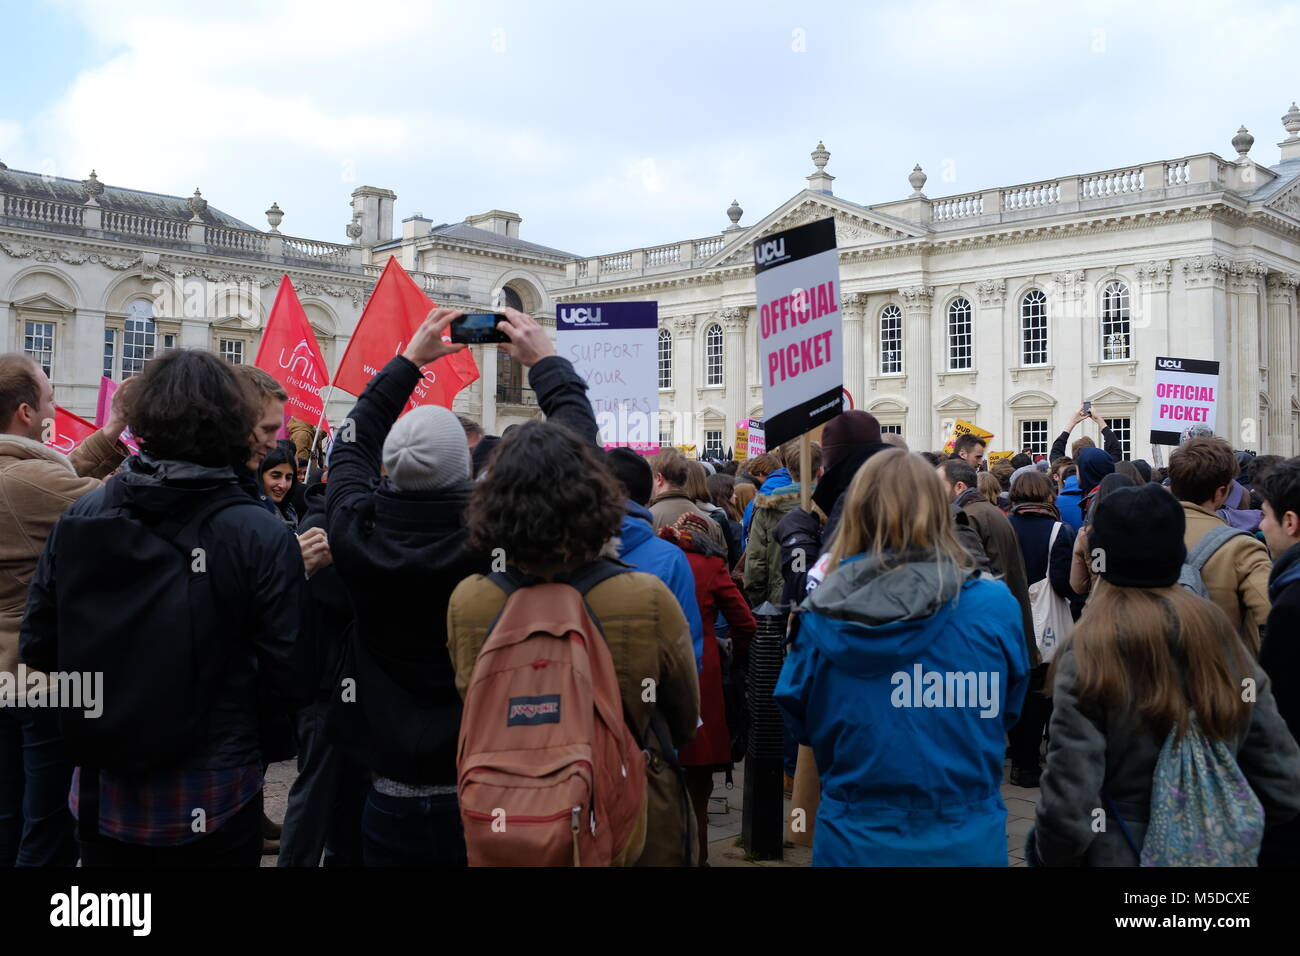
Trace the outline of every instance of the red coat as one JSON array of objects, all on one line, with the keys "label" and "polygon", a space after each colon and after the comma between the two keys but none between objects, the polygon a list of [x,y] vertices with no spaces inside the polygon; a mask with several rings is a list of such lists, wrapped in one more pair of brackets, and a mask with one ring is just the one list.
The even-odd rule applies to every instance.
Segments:
[{"label": "red coat", "polygon": [[685,550],[693,574],[697,599],[703,624],[703,656],[700,676],[700,715],[703,722],[694,739],[679,751],[679,760],[683,766],[731,765],[731,734],[726,722],[719,649],[715,631],[715,620],[720,611],[729,623],[728,637],[732,640],[737,658],[744,659],[756,629],[756,623],[748,605],[730,574],[723,557],[705,555],[695,550]]}]

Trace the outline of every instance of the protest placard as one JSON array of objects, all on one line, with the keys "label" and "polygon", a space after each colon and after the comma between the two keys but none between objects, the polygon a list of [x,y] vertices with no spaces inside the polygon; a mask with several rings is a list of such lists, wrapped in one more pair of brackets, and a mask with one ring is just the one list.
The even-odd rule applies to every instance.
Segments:
[{"label": "protest placard", "polygon": [[1214,430],[1216,422],[1219,366],[1218,361],[1180,358],[1156,357],[1150,440],[1153,445],[1179,445],[1182,431],[1190,425],[1203,424]]},{"label": "protest placard", "polygon": [[591,304],[556,303],[557,353],[569,359],[588,385],[588,397],[595,413],[602,443],[606,448],[625,446],[646,454],[657,452],[659,407],[656,357],[658,329],[657,302],[603,302]]},{"label": "protest placard", "polygon": [[764,454],[766,450],[764,426],[763,419],[742,419],[736,423],[736,433],[734,453],[733,457],[738,461]]},{"label": "protest placard", "polygon": [[759,311],[760,373],[763,377],[764,428],[767,445],[775,446],[803,434],[841,413],[843,406],[843,348],[838,259],[833,219],[827,218],[767,236],[755,242],[756,295]]},{"label": "protest placard", "polygon": [[994,437],[993,433],[963,419],[957,419],[953,426],[948,439],[944,447],[945,452],[952,453],[955,449],[956,442],[961,435],[972,434],[982,439],[987,444],[990,439]]},{"label": "protest placard", "polygon": [[1009,461],[1017,453],[1013,451],[987,451],[985,458],[987,463],[990,467],[997,462],[1003,460]]}]

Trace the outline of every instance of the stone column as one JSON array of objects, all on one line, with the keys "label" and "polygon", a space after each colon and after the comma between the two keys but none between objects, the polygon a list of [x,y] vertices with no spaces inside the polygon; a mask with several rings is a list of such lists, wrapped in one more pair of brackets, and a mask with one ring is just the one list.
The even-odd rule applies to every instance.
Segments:
[{"label": "stone column", "polygon": [[481,423],[485,434],[497,434],[497,411],[496,392],[498,369],[498,349],[493,345],[480,346],[480,354],[478,358],[482,401]]},{"label": "stone column", "polygon": [[1260,420],[1258,395],[1261,367],[1265,365],[1263,351],[1266,345],[1260,341],[1261,321],[1261,291],[1267,268],[1255,259],[1233,262],[1229,279],[1232,347],[1229,354],[1235,367],[1235,378],[1239,385],[1233,419],[1233,431],[1229,433],[1226,422],[1221,423],[1219,430],[1236,448],[1244,447],[1261,452],[1266,424]]},{"label": "stone column", "polygon": [[750,308],[726,308],[718,314],[724,330],[724,381],[726,386],[724,407],[727,416],[723,440],[724,447],[729,447],[734,439],[735,423],[745,416],[747,403],[746,356],[746,328]]},{"label": "stone column", "polygon": [[[1220,387],[1216,418],[1216,432],[1235,446],[1239,440],[1240,420],[1238,412],[1243,385],[1229,347],[1229,318],[1225,279],[1232,266],[1231,260],[1218,256],[1198,256],[1183,261],[1186,304],[1183,321],[1186,352],[1178,353],[1186,357],[1206,359],[1217,358],[1220,362]],[[1253,392],[1257,390],[1254,375],[1245,385]]]},{"label": "stone column", "polygon": [[695,412],[698,404],[695,390],[694,339],[697,318],[693,315],[683,315],[674,317],[672,324],[674,338],[673,377],[675,396],[673,431],[675,444],[699,442],[695,435],[696,425]]},{"label": "stone column", "polygon": [[[974,317],[974,343],[973,366],[974,370],[985,369],[984,388],[975,392],[982,404],[987,397],[990,411],[985,416],[987,420],[997,414],[995,428],[1000,440],[1000,448],[1019,448],[1020,435],[1012,435],[1013,424],[1009,417],[1010,411],[1006,405],[1006,390],[1007,376],[1002,370],[1006,368],[1006,281],[1004,277],[979,281],[976,286],[978,309]],[[1018,349],[1019,335],[1013,332],[1014,349]],[[1015,357],[1015,365],[1021,364],[1018,353]],[[993,391],[988,386],[991,381],[996,382]],[[1000,373],[995,378],[991,373],[994,369]]]},{"label": "stone column", "polygon": [[[104,334],[106,313],[101,310],[77,309],[65,325],[62,347],[65,354],[60,358],[56,356],[55,377],[61,373],[64,380],[58,396],[59,403],[75,413],[93,419],[103,365]],[[119,361],[121,344],[119,340]]]},{"label": "stone column", "polygon": [[1273,272],[1267,276],[1268,303],[1267,314],[1267,391],[1270,406],[1269,419],[1263,450],[1268,453],[1290,456],[1296,453],[1292,431],[1291,398],[1295,395],[1293,358],[1295,323],[1296,290],[1298,278],[1295,274]]},{"label": "stone column", "polygon": [[910,447],[916,450],[931,450],[935,447],[933,437],[935,426],[932,394],[933,386],[932,364],[931,317],[934,290],[932,286],[915,286],[899,289],[904,303],[903,309],[905,366],[907,383],[905,391],[908,407],[904,436]]},{"label": "stone column", "polygon": [[841,302],[844,329],[843,384],[852,396],[856,407],[860,409],[865,408],[866,393],[865,346],[865,314],[868,298],[865,292],[843,294]]}]

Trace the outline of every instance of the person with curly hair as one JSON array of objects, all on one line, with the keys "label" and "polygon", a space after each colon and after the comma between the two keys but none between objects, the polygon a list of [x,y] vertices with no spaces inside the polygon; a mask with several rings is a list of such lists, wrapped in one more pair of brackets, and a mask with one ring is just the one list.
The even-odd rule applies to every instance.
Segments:
[{"label": "person with curly hair", "polygon": [[[604,463],[596,447],[564,427],[550,422],[527,422],[502,439],[486,477],[474,487],[468,509],[469,546],[477,550],[503,554],[511,570],[546,581],[566,578],[603,558],[615,557],[625,509],[623,487]],[[694,865],[698,860],[694,814],[669,750],[680,750],[694,738],[699,720],[700,695],[690,629],[675,596],[657,576],[630,570],[605,579],[586,592],[586,602],[600,623],[618,677],[625,714],[648,752],[646,844],[637,865]],[[462,581],[451,595],[448,613],[448,645],[460,694],[466,694],[479,652],[508,597],[495,581],[479,573]],[[665,729],[667,743],[648,729],[656,722]]]}]

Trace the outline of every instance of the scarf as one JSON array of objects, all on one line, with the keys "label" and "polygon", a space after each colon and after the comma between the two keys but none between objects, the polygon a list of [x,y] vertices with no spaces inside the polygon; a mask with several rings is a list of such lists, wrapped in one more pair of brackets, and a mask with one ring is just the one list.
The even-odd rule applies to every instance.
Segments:
[{"label": "scarf", "polygon": [[1021,502],[1012,506],[1011,514],[1040,515],[1050,518],[1055,521],[1061,520],[1059,511],[1055,505],[1042,502]]}]

